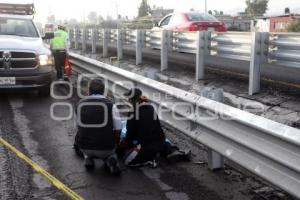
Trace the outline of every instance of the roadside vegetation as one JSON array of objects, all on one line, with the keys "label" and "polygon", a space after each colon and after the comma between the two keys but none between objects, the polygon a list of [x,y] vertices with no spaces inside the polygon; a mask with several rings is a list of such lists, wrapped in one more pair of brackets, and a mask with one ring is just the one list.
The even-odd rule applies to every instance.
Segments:
[{"label": "roadside vegetation", "polygon": [[294,21],[296,22],[291,22],[293,23],[289,24],[287,28],[288,32],[300,32],[300,21]]}]

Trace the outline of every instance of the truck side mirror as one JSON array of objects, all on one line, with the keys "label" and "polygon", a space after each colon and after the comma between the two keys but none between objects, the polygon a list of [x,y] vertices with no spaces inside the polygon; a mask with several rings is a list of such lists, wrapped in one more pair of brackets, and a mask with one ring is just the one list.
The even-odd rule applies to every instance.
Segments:
[{"label": "truck side mirror", "polygon": [[50,39],[54,38],[54,32],[46,32],[44,36],[41,38],[44,40]]},{"label": "truck side mirror", "polygon": [[154,25],[154,27],[159,27],[159,26],[158,22],[155,22]]}]

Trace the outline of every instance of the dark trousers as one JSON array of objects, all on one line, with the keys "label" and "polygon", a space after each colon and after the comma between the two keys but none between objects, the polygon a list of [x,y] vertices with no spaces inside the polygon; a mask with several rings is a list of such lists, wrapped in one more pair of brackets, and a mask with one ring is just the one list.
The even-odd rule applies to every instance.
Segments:
[{"label": "dark trousers", "polygon": [[66,55],[66,51],[62,50],[58,51],[60,50],[53,50],[53,55],[55,60],[55,64],[57,73],[57,78],[59,79],[63,78],[64,72],[64,68]]},{"label": "dark trousers", "polygon": [[125,160],[125,163],[128,165],[133,165],[140,164],[144,163],[148,161],[152,161],[160,152],[163,148],[164,143],[159,141],[157,142],[146,144],[141,145],[141,147],[137,154],[137,155],[134,156],[127,160]]}]

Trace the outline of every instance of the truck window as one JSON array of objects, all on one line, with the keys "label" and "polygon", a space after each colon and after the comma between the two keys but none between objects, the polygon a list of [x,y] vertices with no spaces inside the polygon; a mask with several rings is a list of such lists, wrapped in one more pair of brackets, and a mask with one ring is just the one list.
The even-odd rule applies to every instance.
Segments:
[{"label": "truck window", "polygon": [[166,17],[160,24],[160,26],[164,26],[168,25],[172,16],[171,14],[170,16]]},{"label": "truck window", "polygon": [[1,17],[0,20],[0,35],[13,35],[25,37],[39,37],[38,33],[31,19],[21,19],[9,18],[5,18]]}]

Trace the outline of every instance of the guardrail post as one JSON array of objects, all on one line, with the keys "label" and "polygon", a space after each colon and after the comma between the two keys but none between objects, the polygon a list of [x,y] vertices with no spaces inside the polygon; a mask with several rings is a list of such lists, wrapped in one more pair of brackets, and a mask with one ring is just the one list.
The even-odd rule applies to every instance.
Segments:
[{"label": "guardrail post", "polygon": [[197,42],[196,59],[196,79],[197,81],[204,78],[205,70],[205,65],[204,60],[205,56],[206,42],[206,32],[202,31],[198,31],[197,34]]},{"label": "guardrail post", "polygon": [[85,52],[86,52],[87,46],[87,36],[88,32],[87,34],[88,29],[87,28],[83,28],[82,33],[82,51]]},{"label": "guardrail post", "polygon": [[169,37],[168,31],[164,30],[162,31],[161,44],[161,71],[163,71],[167,69],[168,67],[168,53],[169,49],[168,45],[169,47],[169,39],[168,35]]},{"label": "guardrail post", "polygon": [[171,52],[173,51],[173,31],[168,31],[168,37],[167,35],[168,39],[167,37],[168,43],[168,51]]},{"label": "guardrail post", "polygon": [[142,40],[142,32],[143,34],[142,30],[136,30],[136,65],[142,64],[142,51],[143,47]]},{"label": "guardrail post", "polygon": [[124,37],[123,39],[124,31],[120,29],[118,29],[117,32],[117,54],[118,60],[124,59],[123,58],[123,43]]},{"label": "guardrail post", "polygon": [[261,69],[262,65],[266,60],[267,59],[265,54],[268,50],[268,46],[267,41],[269,37],[268,33],[253,32],[252,34],[251,55],[250,59],[249,80],[249,95],[252,95],[259,92],[260,90],[260,83]]},{"label": "guardrail post", "polygon": [[79,37],[80,30],[77,26],[75,29],[75,38],[74,36],[75,40],[74,38],[75,42],[74,40],[75,44],[75,49],[78,50],[79,48],[79,41],[80,35]]},{"label": "guardrail post", "polygon": [[[223,156],[209,148],[207,151],[208,164],[208,168],[211,170],[216,170],[222,168],[223,168],[224,162]],[[204,88],[202,92],[201,91],[201,96],[208,98],[215,101],[222,102],[224,101],[224,97],[223,90],[221,89],[217,89],[213,90],[209,88]]]},{"label": "guardrail post", "polygon": [[92,42],[92,53],[95,54],[96,53],[96,49],[98,37],[98,31],[95,27],[93,30],[92,28],[92,36],[91,34]]},{"label": "guardrail post", "polygon": [[103,57],[107,57],[108,55],[108,45],[110,34],[109,30],[105,29],[103,29]]},{"label": "guardrail post", "polygon": [[[73,40],[74,42],[74,30],[75,29],[71,28],[69,30],[69,38],[70,44]],[[43,32],[43,34],[44,34],[44,33]]]},{"label": "guardrail post", "polygon": [[211,38],[212,32],[210,31],[206,31],[205,34],[205,46],[204,50],[205,56],[206,57],[211,55]]},{"label": "guardrail post", "polygon": [[270,36],[269,32],[262,32],[261,35],[261,62],[262,62],[261,64],[267,63],[268,62],[269,50],[269,44]]}]

